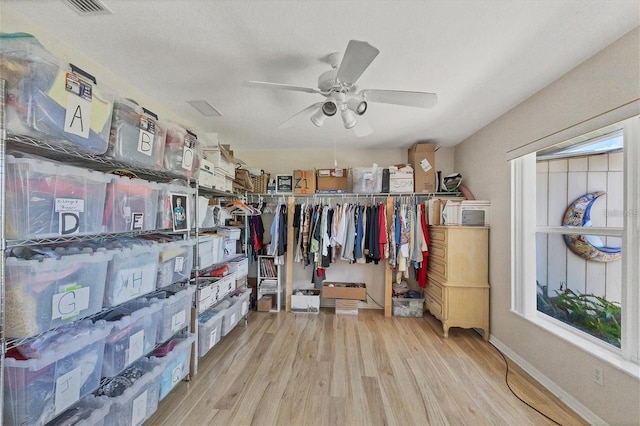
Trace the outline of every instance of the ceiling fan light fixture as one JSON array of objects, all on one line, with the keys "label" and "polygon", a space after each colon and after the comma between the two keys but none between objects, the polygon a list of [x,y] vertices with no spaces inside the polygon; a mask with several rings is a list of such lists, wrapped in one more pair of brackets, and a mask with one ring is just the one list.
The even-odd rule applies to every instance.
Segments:
[{"label": "ceiling fan light fixture", "polygon": [[367,108],[367,102],[363,100],[361,100],[357,98],[352,98],[347,101],[347,107],[358,115],[362,115],[366,112]]},{"label": "ceiling fan light fixture", "polygon": [[354,113],[349,109],[348,108],[344,108],[341,112],[341,116],[343,121],[344,126],[346,129],[350,129],[354,127],[357,123]]},{"label": "ceiling fan light fixture", "polygon": [[311,117],[311,119],[310,119],[315,126],[320,127],[322,126],[327,116],[324,113],[322,108],[319,108]]},{"label": "ceiling fan light fixture", "polygon": [[330,100],[323,103],[321,110],[326,116],[334,116],[336,113],[338,108],[336,103]]}]

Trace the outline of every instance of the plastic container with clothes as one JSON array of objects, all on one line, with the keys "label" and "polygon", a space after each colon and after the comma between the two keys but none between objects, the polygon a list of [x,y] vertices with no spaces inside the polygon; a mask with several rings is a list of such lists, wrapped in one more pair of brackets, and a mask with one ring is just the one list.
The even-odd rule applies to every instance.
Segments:
[{"label": "plastic container with clothes", "polygon": [[119,98],[114,103],[109,143],[106,156],[130,165],[159,170],[163,167],[166,132],[164,127],[158,125],[158,116],[132,100]]},{"label": "plastic container with clothes", "polygon": [[174,173],[189,178],[197,178],[203,153],[203,147],[196,134],[175,123],[161,121],[160,125],[166,127],[166,138],[164,158],[164,169],[169,172]]},{"label": "plastic container with clothes", "polygon": [[9,134],[22,134],[44,139],[53,145],[57,144],[92,154],[104,154],[108,146],[114,98],[113,91],[98,82],[94,76],[72,64],[65,64],[49,52],[32,35],[24,33],[1,33],[0,38],[0,70],[3,77],[7,82],[6,107],[7,117],[6,126]]}]

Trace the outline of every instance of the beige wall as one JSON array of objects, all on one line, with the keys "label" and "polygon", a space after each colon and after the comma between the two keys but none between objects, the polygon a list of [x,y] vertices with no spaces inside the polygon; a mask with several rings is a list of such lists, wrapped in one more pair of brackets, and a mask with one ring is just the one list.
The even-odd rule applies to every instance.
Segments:
[{"label": "beige wall", "polygon": [[491,335],[603,420],[610,424],[637,424],[640,417],[640,380],[607,365],[604,369],[604,388],[591,381],[593,365],[603,363],[579,349],[510,312],[511,295],[510,286],[510,167],[506,156],[507,151],[569,127],[640,98],[640,29],[636,29],[487,126],[457,146],[455,150],[455,166],[478,198],[492,200],[492,223],[490,243]]}]

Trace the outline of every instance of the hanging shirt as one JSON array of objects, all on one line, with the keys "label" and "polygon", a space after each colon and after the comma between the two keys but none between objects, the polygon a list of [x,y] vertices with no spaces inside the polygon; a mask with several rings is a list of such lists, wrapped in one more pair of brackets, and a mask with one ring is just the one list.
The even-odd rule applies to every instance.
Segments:
[{"label": "hanging shirt", "polygon": [[417,276],[418,285],[423,288],[426,288],[428,284],[428,278],[427,274],[428,260],[429,253],[428,246],[430,243],[430,239],[428,231],[428,226],[426,220],[426,209],[424,203],[420,206],[422,213],[421,222],[421,226],[423,234],[424,240],[423,253],[423,260],[418,271]]}]

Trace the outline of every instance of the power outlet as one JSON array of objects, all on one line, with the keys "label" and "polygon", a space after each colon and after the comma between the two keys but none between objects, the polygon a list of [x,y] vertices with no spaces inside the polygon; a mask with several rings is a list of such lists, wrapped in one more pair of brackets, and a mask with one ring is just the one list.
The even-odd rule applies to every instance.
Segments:
[{"label": "power outlet", "polygon": [[604,386],[604,374],[603,367],[600,365],[594,365],[593,370],[593,374],[592,378],[594,382],[601,386]]}]

